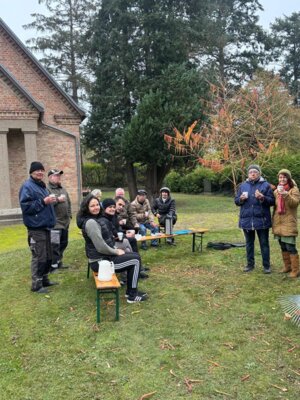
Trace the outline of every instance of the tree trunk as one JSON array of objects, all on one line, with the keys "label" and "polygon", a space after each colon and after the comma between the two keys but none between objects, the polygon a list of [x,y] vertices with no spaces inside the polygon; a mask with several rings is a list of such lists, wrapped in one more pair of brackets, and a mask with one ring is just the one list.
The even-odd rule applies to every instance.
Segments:
[{"label": "tree trunk", "polygon": [[154,164],[152,164],[147,166],[146,175],[146,190],[148,194],[147,196],[150,202],[154,199],[153,198],[157,197],[159,193],[159,190],[162,186],[165,177],[170,170],[171,166],[171,165],[167,164],[162,166],[158,166]]},{"label": "tree trunk", "polygon": [[127,163],[126,166],[126,172],[128,187],[130,201],[132,201],[134,200],[136,196],[137,190],[136,176],[134,168],[133,163]]}]

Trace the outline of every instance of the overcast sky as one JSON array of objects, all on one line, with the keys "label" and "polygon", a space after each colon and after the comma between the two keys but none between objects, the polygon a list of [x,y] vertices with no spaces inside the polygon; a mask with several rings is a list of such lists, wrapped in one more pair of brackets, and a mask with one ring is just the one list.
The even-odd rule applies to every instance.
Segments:
[{"label": "overcast sky", "polygon": [[[32,22],[33,20],[30,14],[35,13],[45,13],[46,10],[44,5],[40,5],[37,0],[0,0],[0,16],[5,22],[23,42],[30,37],[34,37],[35,33],[34,31],[25,31],[22,27],[22,25]],[[293,12],[300,12],[300,0],[260,0],[260,2],[264,8],[265,12],[261,13],[261,24],[267,29],[271,21],[272,23],[276,17],[281,17],[285,15],[289,16]]]}]

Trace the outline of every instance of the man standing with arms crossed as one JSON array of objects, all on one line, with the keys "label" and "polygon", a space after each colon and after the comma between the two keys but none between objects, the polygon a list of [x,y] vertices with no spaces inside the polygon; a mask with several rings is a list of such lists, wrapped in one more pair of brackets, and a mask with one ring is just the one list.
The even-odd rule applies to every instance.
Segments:
[{"label": "man standing with arms crossed", "polygon": [[47,287],[57,284],[49,281],[48,275],[51,265],[51,245],[50,234],[51,230],[55,225],[56,220],[53,205],[56,201],[55,196],[50,194],[43,181],[45,170],[41,162],[35,161],[31,163],[29,172],[30,176],[28,180],[20,187],[19,198],[24,223],[28,231],[28,242],[32,255],[31,267],[32,281],[31,291],[39,293],[48,293]]},{"label": "man standing with arms crossed", "polygon": [[59,269],[69,268],[63,265],[62,258],[63,260],[63,254],[68,244],[68,232],[70,221],[72,217],[71,208],[71,202],[68,194],[66,190],[62,187],[61,182],[61,176],[64,171],[56,169],[51,169],[48,173],[48,181],[49,179],[48,188],[50,193],[55,195],[56,201],[54,204],[54,209],[56,216],[56,223],[55,227],[51,231],[52,259],[52,263],[50,272],[55,272]]}]

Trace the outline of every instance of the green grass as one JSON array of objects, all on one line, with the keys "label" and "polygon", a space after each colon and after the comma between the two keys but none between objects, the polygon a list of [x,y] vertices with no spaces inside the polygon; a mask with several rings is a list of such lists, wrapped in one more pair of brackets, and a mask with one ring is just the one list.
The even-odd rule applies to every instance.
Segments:
[{"label": "green grass", "polygon": [[[299,280],[291,280],[279,273],[281,264],[278,245],[271,237],[273,273],[269,276],[262,274],[261,259],[257,253],[258,268],[249,275],[241,273],[245,262],[245,248],[222,251],[204,249],[203,254],[191,253],[191,237],[178,237],[176,247],[161,246],[158,250],[152,249],[142,253],[144,263],[151,266],[150,279],[141,282],[140,287],[150,293],[150,299],[143,304],[128,305],[122,295],[120,322],[114,322],[114,305],[107,301],[101,325],[95,324],[95,291],[92,279],[86,280],[86,263],[83,240],[73,222],[70,244],[66,252],[66,262],[72,264],[72,268],[54,276],[61,283],[45,297],[30,292],[30,255],[26,245],[26,231],[20,226],[1,228],[0,291],[1,316],[0,323],[0,397],[6,400],[94,399],[113,400],[138,400],[145,394],[154,392],[150,399],[157,400],[189,399],[298,400],[300,391],[299,329],[289,321],[285,321],[277,299],[281,294],[300,294]],[[208,240],[242,241],[243,237],[237,226],[238,211],[231,198],[220,196],[191,196],[176,194],[179,215],[178,228],[207,227],[211,231],[204,237],[204,247]]]}]

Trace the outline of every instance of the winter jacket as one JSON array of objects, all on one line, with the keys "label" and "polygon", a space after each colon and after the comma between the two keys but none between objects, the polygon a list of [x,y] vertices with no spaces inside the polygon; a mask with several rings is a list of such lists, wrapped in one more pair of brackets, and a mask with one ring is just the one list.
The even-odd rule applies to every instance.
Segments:
[{"label": "winter jacket", "polygon": [[279,195],[276,189],[274,193],[275,197],[275,205],[273,215],[273,221],[272,230],[275,235],[282,236],[298,236],[297,221],[297,210],[300,200],[300,196],[299,191],[297,187],[292,187],[294,188],[290,189],[286,196],[284,196],[285,210],[285,214],[278,214],[277,210],[278,204],[278,199]]},{"label": "winter jacket", "polygon": [[152,211],[155,216],[158,214],[160,215],[159,221],[160,225],[164,225],[165,224],[165,220],[167,216],[171,218],[172,218],[173,222],[174,225],[177,219],[175,199],[174,201],[170,196],[166,199],[165,203],[162,198],[163,197],[159,197],[155,199],[152,207]]},{"label": "winter jacket", "polygon": [[98,217],[89,216],[85,217],[81,217],[77,214],[77,225],[82,231],[83,236],[85,240],[85,249],[87,258],[91,261],[95,260],[106,259],[110,259],[110,257],[118,255],[117,249],[113,248],[113,242],[110,235],[108,228],[105,221],[103,221],[102,217],[96,216]]},{"label": "winter jacket", "polygon": [[116,214],[116,216],[118,220],[119,221],[123,219],[126,219],[126,229],[133,229],[137,224],[138,223],[135,215],[133,211],[132,207],[130,203],[126,201],[124,209]]},{"label": "winter jacket", "polygon": [[[274,205],[275,201],[273,193],[269,183],[264,178],[260,177],[257,181],[253,181],[247,180],[241,184],[235,197],[235,205],[240,206],[239,227],[246,230],[253,230],[266,229],[270,228],[272,224],[271,219],[270,207]],[[255,196],[255,191],[258,189],[264,196],[263,200],[258,200]],[[243,192],[248,192],[248,198],[242,202],[239,198]]]},{"label": "winter jacket", "polygon": [[58,197],[63,194],[64,195],[66,200],[63,202],[59,202],[57,201],[54,205],[54,209],[56,216],[56,222],[55,229],[68,229],[70,223],[70,219],[72,218],[71,206],[71,202],[68,194],[66,190],[60,185],[55,185],[49,181],[48,186],[48,190],[52,193],[56,195],[56,197]]},{"label": "winter jacket", "polygon": [[46,187],[43,181],[36,181],[30,176],[28,180],[24,182],[20,189],[19,194],[19,199],[23,217],[24,225],[29,229],[51,229],[55,226],[56,220],[53,204],[46,205],[43,199],[48,196],[49,196],[49,192]]},{"label": "winter jacket", "polygon": [[[154,222],[154,216],[151,210],[150,204],[148,199],[144,199],[146,200],[142,203],[138,203],[137,197],[131,204],[131,209],[133,213],[137,220],[137,222],[142,224],[147,223]],[[149,212],[148,217],[145,216],[145,212]]]}]

